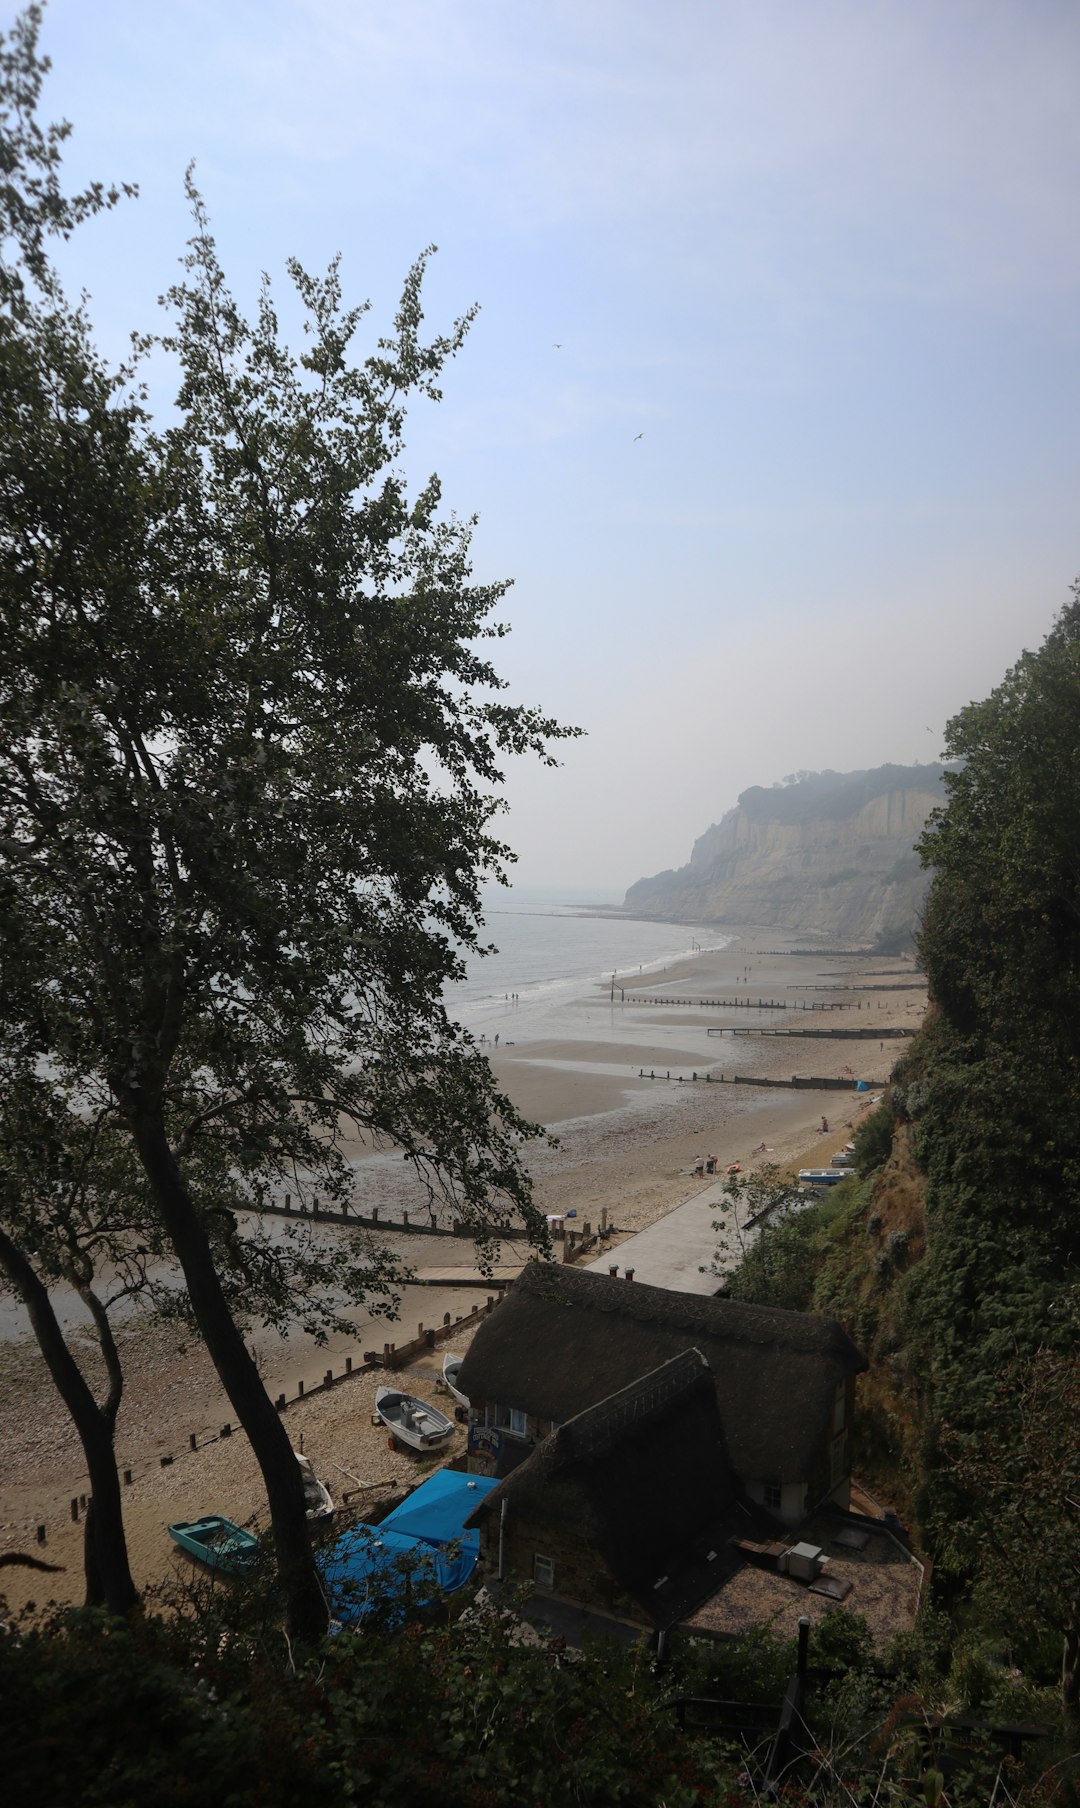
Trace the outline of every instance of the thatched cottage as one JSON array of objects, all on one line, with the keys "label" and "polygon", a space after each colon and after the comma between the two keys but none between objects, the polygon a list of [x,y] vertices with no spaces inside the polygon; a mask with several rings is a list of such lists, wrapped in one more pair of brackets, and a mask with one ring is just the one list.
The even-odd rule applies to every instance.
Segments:
[{"label": "thatched cottage", "polygon": [[846,1508],[850,1490],[850,1442],[855,1376],[868,1364],[838,1323],[826,1318],[662,1289],[554,1264],[529,1263],[494,1313],[480,1326],[462,1366],[458,1385],[470,1399],[469,1468],[474,1473],[506,1477],[555,1431],[620,1395],[689,1351],[697,1351],[708,1370],[727,1461],[744,1497],[791,1527],[826,1500]]},{"label": "thatched cottage", "polygon": [[664,1630],[699,1608],[744,1561],[740,1541],[776,1537],[768,1515],[748,1502],[728,1456],[709,1367],[698,1350],[688,1350],[549,1433],[479,1505],[467,1523],[480,1530],[482,1566],[489,1577],[522,1578],[589,1611]]}]

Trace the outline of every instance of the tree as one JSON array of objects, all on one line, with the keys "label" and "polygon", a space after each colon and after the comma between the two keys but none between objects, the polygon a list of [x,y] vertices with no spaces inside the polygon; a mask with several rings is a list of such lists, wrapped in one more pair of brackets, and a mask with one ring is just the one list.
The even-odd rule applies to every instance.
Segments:
[{"label": "tree", "polygon": [[[535,709],[510,704],[481,644],[506,632],[491,616],[506,587],[471,582],[470,523],[442,517],[436,477],[411,500],[398,465],[409,396],[439,399],[438,373],[462,345],[472,314],[426,343],[421,336],[424,255],[409,273],[393,326],[365,357],[352,352],[365,309],[344,309],[336,261],[322,279],[289,264],[307,344],[300,357],[286,347],[268,284],[250,325],[228,293],[200,199],[188,177],[195,224],[184,280],[168,296],[175,327],[159,343],[181,366],[176,424],[155,432],[130,371],[109,372],[94,351],[83,312],[67,308],[47,267],[40,302],[29,301],[32,239],[54,223],[26,182],[31,214],[0,322],[0,910],[6,943],[23,980],[6,1002],[2,1036],[69,1109],[107,1098],[144,1174],[153,1209],[180,1264],[196,1322],[263,1471],[290,1624],[305,1635],[325,1624],[296,1462],[230,1309],[215,1245],[245,1270],[233,1206],[259,1202],[276,1179],[297,1174],[342,1197],[355,1181],[341,1145],[348,1128],[392,1141],[487,1245],[516,1216],[542,1239],[520,1150],[535,1133],[497,1089],[485,1058],[447,1013],[444,991],[480,938],[480,882],[503,877],[510,850],[490,832],[504,757],[531,752],[551,763],[550,740],[568,732]],[[30,9],[15,44],[33,61],[37,15]],[[223,1182],[205,1199],[198,1180],[210,1170]]]},{"label": "tree", "polygon": [[1076,725],[1080,712],[1080,584],[1038,652],[1025,652],[990,697],[965,708],[946,728],[947,753],[958,765],[942,774],[948,802],[931,816],[920,844],[922,858],[935,872],[919,943],[934,999],[957,1030],[975,1035],[980,1049],[1004,1041],[1027,1044],[1027,1062],[1076,1064],[1080,1051],[1080,785],[1075,758]]},{"label": "tree", "polygon": [[1062,1640],[1062,1700],[1065,1711],[1075,1719],[1080,1712],[1080,1359],[1044,1348],[1015,1368],[1000,1383],[997,1416],[976,1436],[947,1431],[943,1445],[969,1498],[968,1535],[979,1542],[981,1576],[996,1593],[1001,1618],[1014,1635],[1056,1629]]},{"label": "tree", "polygon": [[750,1303],[799,1310],[809,1310],[813,1288],[814,1272],[811,1257],[819,1219],[805,1190],[793,1181],[783,1179],[776,1163],[767,1163],[751,1173],[730,1174],[724,1183],[725,1216],[712,1224],[720,1239],[710,1269],[722,1282],[724,1296]]},{"label": "tree", "polygon": [[[24,1305],[49,1373],[74,1421],[85,1456],[91,1487],[84,1540],[87,1605],[106,1604],[114,1614],[126,1614],[137,1600],[127,1556],[113,1436],[125,1383],[109,1311],[120,1301],[146,1289],[145,1247],[130,1234],[143,1217],[130,1153],[100,1121],[85,1113],[69,1114],[48,1087],[0,1065],[0,1271]],[[54,1311],[48,1285],[66,1281],[86,1305],[106,1370],[105,1392],[98,1400]],[[112,1266],[112,1284],[106,1298],[95,1284],[97,1269]]]}]

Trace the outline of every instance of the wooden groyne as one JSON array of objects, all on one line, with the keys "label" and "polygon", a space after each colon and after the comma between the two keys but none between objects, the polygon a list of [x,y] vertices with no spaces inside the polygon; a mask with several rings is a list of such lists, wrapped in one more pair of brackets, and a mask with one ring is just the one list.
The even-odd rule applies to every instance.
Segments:
[{"label": "wooden groyne", "polygon": [[919,1032],[911,1027],[893,1027],[879,1026],[859,1028],[845,1028],[797,1029],[748,1026],[708,1026],[706,1032],[710,1036],[793,1038],[824,1040],[851,1040],[856,1041],[912,1038]]},{"label": "wooden groyne", "polygon": [[[476,1230],[462,1220],[455,1220],[448,1226],[403,1211],[401,1221],[383,1216],[377,1206],[367,1214],[353,1210],[345,1203],[338,1207],[327,1207],[315,1195],[309,1203],[286,1194],[282,1200],[269,1199],[248,1209],[310,1223],[326,1223],[379,1232],[475,1240]],[[494,1234],[499,1239],[509,1240],[526,1238],[528,1234],[524,1226],[512,1224],[495,1228]]]},{"label": "wooden groyne", "polygon": [[753,999],[747,997],[719,998],[664,997],[651,994],[636,994],[626,993],[616,986],[615,990],[621,992],[622,1002],[633,1005],[655,1005],[697,1008],[793,1011],[825,1011],[851,1008],[842,1001],[788,1001]]},{"label": "wooden groyne", "polygon": [[769,1088],[841,1091],[881,1090],[889,1083],[885,1080],[869,1078],[865,1076],[792,1076],[788,1080],[693,1071],[690,1075],[652,1069],[647,1073],[641,1067],[638,1078],[681,1084],[714,1084],[751,1086]]}]

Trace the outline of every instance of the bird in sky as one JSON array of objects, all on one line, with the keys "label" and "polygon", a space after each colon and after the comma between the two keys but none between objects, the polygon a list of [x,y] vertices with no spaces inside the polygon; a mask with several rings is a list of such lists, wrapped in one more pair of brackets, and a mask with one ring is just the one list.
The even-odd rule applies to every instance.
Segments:
[{"label": "bird in sky", "polygon": [[635,438],[632,443],[635,443],[643,438],[643,432],[642,432],[633,437]]},{"label": "bird in sky", "polygon": [[553,349],[562,349],[562,342],[553,342]]}]

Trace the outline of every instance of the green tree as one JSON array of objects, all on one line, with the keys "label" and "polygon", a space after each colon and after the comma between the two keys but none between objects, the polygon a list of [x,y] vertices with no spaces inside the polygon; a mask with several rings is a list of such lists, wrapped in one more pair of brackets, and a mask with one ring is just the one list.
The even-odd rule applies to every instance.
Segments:
[{"label": "green tree", "polygon": [[[353,349],[366,310],[344,308],[336,262],[322,279],[289,264],[306,343],[299,357],[286,346],[267,284],[250,324],[229,295],[198,195],[185,279],[168,297],[175,326],[160,342],[181,367],[176,424],[155,432],[128,371],[110,372],[94,351],[84,313],[66,306],[41,248],[47,230],[68,230],[83,205],[47,205],[28,161],[44,143],[48,193],[59,139],[29,123],[41,75],[34,8],[22,20],[3,68],[23,126],[4,141],[25,205],[5,222],[9,267],[0,296],[0,922],[17,985],[5,994],[0,1042],[70,1110],[107,1100],[144,1176],[154,1212],[181,1266],[194,1318],[263,1471],[289,1623],[305,1635],[325,1624],[296,1462],[233,1315],[217,1249],[243,1274],[245,1258],[233,1211],[289,1175],[346,1197],[356,1178],[341,1145],[350,1129],[393,1142],[486,1245],[515,1217],[543,1237],[520,1153],[530,1127],[498,1090],[483,1055],[447,1014],[444,991],[480,938],[480,882],[503,877],[510,850],[491,832],[505,757],[547,750],[565,730],[535,709],[507,703],[483,643],[506,632],[492,616],[506,588],[471,581],[470,525],[442,515],[436,477],[411,498],[399,466],[408,398],[438,399],[438,373],[461,347],[471,314],[444,336],[421,337],[423,257],[409,274],[393,324],[365,356]],[[198,1182],[208,1170],[223,1182],[205,1198]]]},{"label": "green tree", "polygon": [[806,1311],[811,1307],[814,1281],[813,1255],[820,1227],[820,1208],[798,1183],[783,1178],[776,1163],[767,1163],[751,1173],[730,1174],[724,1184],[724,1215],[712,1225],[718,1236],[718,1247],[711,1266],[726,1296],[754,1304]]},{"label": "green tree", "polygon": [[945,1432],[943,1447],[970,1499],[968,1534],[980,1543],[980,1579],[996,1600],[1000,1626],[1011,1636],[1039,1636],[1051,1628],[1062,1638],[1062,1702],[1074,1722],[1080,1714],[1080,1358],[1044,1348],[1006,1374],[1000,1382],[997,1414],[977,1435]]},{"label": "green tree", "polygon": [[[13,1071],[0,1061],[0,1272],[24,1305],[48,1371],[73,1419],[85,1456],[92,1495],[85,1522],[84,1553],[87,1605],[106,1604],[114,1614],[126,1613],[137,1599],[127,1557],[113,1435],[125,1383],[110,1313],[122,1301],[147,1291],[146,1249],[134,1233],[146,1216],[130,1150],[87,1112],[69,1113],[48,1086]],[[50,1286],[65,1283],[85,1305],[106,1371],[104,1393],[97,1399],[71,1341],[66,1338],[50,1297]],[[107,1293],[97,1282],[106,1264],[112,1270]]]}]

